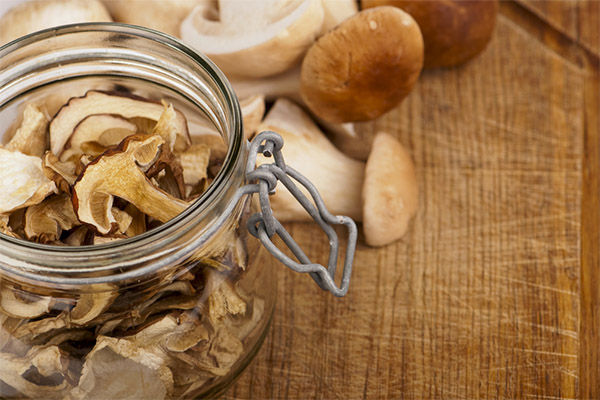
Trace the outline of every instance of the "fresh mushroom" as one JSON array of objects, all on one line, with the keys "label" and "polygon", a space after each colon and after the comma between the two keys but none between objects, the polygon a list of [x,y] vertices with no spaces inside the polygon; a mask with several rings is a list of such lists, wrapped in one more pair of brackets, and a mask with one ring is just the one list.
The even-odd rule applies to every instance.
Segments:
[{"label": "fresh mushroom", "polygon": [[407,150],[393,137],[387,133],[379,132],[374,139],[371,153],[366,165],[365,180],[362,191],[363,203],[363,228],[367,244],[374,246],[382,246],[397,240],[406,233],[410,219],[416,214],[418,203],[418,185],[413,163]]},{"label": "fresh mushroom", "polygon": [[45,176],[42,168],[42,160],[38,157],[25,155],[19,152],[14,152],[4,149],[0,149],[0,180],[0,213],[7,213],[22,208],[42,202],[44,198],[56,191],[56,187],[54,183]]},{"label": "fresh mushroom", "polygon": [[485,48],[493,33],[499,6],[497,0],[426,0],[363,0],[363,8],[389,5],[399,7],[411,15],[417,22],[423,35],[425,49],[424,64],[425,68],[449,67],[461,64],[476,56]]},{"label": "fresh mushroom", "polygon": [[322,0],[324,12],[324,19],[321,31],[323,34],[334,28],[346,19],[352,16],[358,12],[358,5],[357,0]]},{"label": "fresh mushroom", "polygon": [[422,69],[423,57],[423,40],[418,26],[410,15],[397,8],[388,6],[364,10],[341,23],[337,28],[322,36],[308,51],[302,63],[301,78],[301,96],[312,112],[327,121],[336,123],[356,121],[372,120],[397,106],[412,89]]},{"label": "fresh mushroom", "polygon": [[[416,211],[418,196],[418,191],[414,168],[410,156],[397,140],[388,134],[380,133],[375,136],[367,164],[350,158],[340,152],[330,143],[300,107],[284,99],[278,99],[260,126],[261,130],[272,130],[281,134],[285,143],[282,152],[287,165],[295,168],[316,186],[330,212],[339,215],[347,215],[358,221],[364,221],[364,230],[366,241],[369,245],[380,246],[396,240],[406,232],[409,221]],[[309,221],[310,217],[298,202],[281,184],[271,201],[275,216],[282,221]],[[271,163],[271,159],[260,156],[259,163]]]},{"label": "fresh mushroom", "polygon": [[23,112],[23,120],[20,126],[11,139],[5,146],[5,150],[18,151],[24,154],[40,157],[43,155],[48,146],[48,135],[47,130],[49,121],[45,113],[32,103],[28,103]]},{"label": "fresh mushroom", "polygon": [[[295,168],[313,183],[319,190],[326,206],[332,214],[347,215],[356,220],[362,220],[361,203],[361,189],[363,184],[365,163],[349,158],[334,147],[304,111],[297,105],[286,99],[278,99],[268,113],[263,122],[259,127],[259,131],[270,130],[277,132],[283,137],[285,144],[283,150],[283,155],[287,164]],[[284,186],[279,185],[276,193],[271,200],[276,217],[284,221],[308,221],[312,219]],[[259,163],[271,163],[272,160],[259,156]]]},{"label": "fresh mushroom", "polygon": [[[93,91],[88,91],[84,97],[73,98],[64,106],[60,110],[51,122],[49,127],[51,152],[59,156],[78,124],[91,115],[98,114],[111,114],[118,115],[124,118],[144,118],[158,122],[164,112],[164,106],[136,96],[128,95],[122,93]],[[182,136],[177,139],[189,144],[189,135],[185,118],[182,114],[176,111],[173,122],[177,125],[177,132]]]},{"label": "fresh mushroom", "polygon": [[240,99],[240,106],[243,118],[244,131],[244,135],[248,140],[253,136],[265,113],[265,98],[264,94],[257,94]]},{"label": "fresh mushroom", "polygon": [[142,212],[162,222],[168,221],[186,209],[189,204],[170,195],[155,187],[147,177],[144,172],[151,168],[159,157],[161,151],[166,151],[164,139],[159,136],[134,135],[125,139],[117,148],[106,152],[94,161],[88,164],[73,188],[73,201],[76,212],[80,220],[93,226],[102,234],[107,234],[116,229],[116,220],[111,211],[115,195],[131,203]]},{"label": "fresh mushroom", "polygon": [[103,0],[104,4],[116,22],[119,22],[147,27],[167,33],[174,36],[179,36],[180,32],[179,28],[182,21],[191,11],[198,4],[210,0],[146,0],[142,1],[138,0]]},{"label": "fresh mushroom", "polygon": [[46,28],[73,23],[90,22],[103,22],[112,21],[111,17],[100,1],[96,0],[48,0],[46,1],[28,1],[18,5],[8,11],[0,20],[0,45],[17,38]]},{"label": "fresh mushroom", "polygon": [[273,100],[280,97],[287,97],[297,102],[301,101],[300,92],[300,63],[286,71],[276,75],[259,78],[253,78],[237,76],[228,76],[236,94],[240,98],[245,98],[257,95],[262,95],[268,100]]},{"label": "fresh mushroom", "polygon": [[255,77],[262,77],[280,73],[294,66],[301,58],[320,32],[324,16],[321,0],[267,0],[255,1],[219,0],[218,8],[206,3],[197,6],[181,25],[181,35],[182,39],[212,59],[226,74]]}]

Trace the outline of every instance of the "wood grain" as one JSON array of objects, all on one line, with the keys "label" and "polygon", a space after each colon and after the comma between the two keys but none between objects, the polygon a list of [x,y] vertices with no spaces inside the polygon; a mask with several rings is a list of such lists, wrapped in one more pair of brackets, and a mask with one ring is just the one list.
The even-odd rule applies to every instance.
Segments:
[{"label": "wood grain", "polygon": [[596,0],[553,0],[549,1],[531,0],[516,0],[521,4],[542,18],[551,26],[557,29],[596,55],[600,56],[600,1]]},{"label": "wood grain", "polygon": [[[279,282],[279,296],[273,326],[260,353],[238,382],[226,394],[225,398],[353,398],[383,399],[466,398],[597,398],[599,318],[598,227],[599,158],[598,123],[598,77],[586,61],[552,46],[511,20],[510,16],[500,15],[494,40],[482,55],[461,68],[424,73],[414,91],[398,109],[372,124],[372,130],[383,129],[397,136],[413,153],[421,189],[421,205],[410,231],[402,241],[378,250],[359,244],[349,295],[339,300],[320,291],[307,276],[301,276],[272,263]],[[288,228],[312,259],[324,260],[327,245],[313,225],[295,223]]]}]

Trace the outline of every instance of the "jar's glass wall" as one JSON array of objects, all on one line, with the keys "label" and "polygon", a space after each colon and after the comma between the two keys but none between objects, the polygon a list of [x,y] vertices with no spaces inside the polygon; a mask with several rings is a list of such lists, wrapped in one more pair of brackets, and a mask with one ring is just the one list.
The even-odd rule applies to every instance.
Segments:
[{"label": "jar's glass wall", "polygon": [[177,218],[145,234],[106,245],[63,248],[34,244],[0,235],[0,397],[5,398],[149,398],[191,398],[217,394],[229,384],[253,357],[262,342],[273,311],[275,290],[263,247],[246,232],[246,220],[254,209],[249,199],[240,202],[221,227],[210,231],[238,188],[244,184],[243,173],[246,151],[243,141],[239,106],[223,75],[208,61],[171,38],[149,31],[115,24],[74,26],[41,33],[0,50],[0,142],[6,142],[18,127],[24,106],[31,102],[44,105],[52,116],[63,103],[92,89],[133,94],[156,101],[167,100],[186,116],[191,135],[220,134],[229,148],[220,173],[204,195]]}]

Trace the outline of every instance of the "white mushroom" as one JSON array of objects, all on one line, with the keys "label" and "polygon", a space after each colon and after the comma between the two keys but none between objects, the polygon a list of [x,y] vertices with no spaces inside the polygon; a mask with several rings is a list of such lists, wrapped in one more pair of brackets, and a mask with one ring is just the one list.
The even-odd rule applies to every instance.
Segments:
[{"label": "white mushroom", "polygon": [[324,12],[324,20],[321,32],[325,33],[334,28],[346,19],[350,17],[358,12],[358,4],[357,0],[322,0]]},{"label": "white mushroom", "polygon": [[174,36],[179,36],[179,28],[182,21],[191,11],[196,5],[206,0],[103,0],[103,2],[116,22],[121,22],[129,24],[144,26],[164,32]]},{"label": "white mushroom", "polygon": [[248,140],[253,136],[265,113],[265,98],[264,94],[256,94],[248,97],[243,98],[239,101],[243,118],[244,131],[244,135]]},{"label": "white mushroom", "polygon": [[0,45],[17,38],[43,29],[71,23],[92,22],[104,22],[112,20],[109,14],[100,1],[94,0],[47,0],[45,1],[34,1],[24,2],[8,11],[0,20]]},{"label": "white mushroom", "polygon": [[225,73],[244,76],[261,77],[281,73],[299,62],[307,48],[312,44],[319,33],[323,22],[324,15],[321,0],[247,0],[243,1],[229,0],[219,0],[217,8],[207,4],[203,4],[194,9],[181,25],[181,35],[182,39],[212,59]]}]

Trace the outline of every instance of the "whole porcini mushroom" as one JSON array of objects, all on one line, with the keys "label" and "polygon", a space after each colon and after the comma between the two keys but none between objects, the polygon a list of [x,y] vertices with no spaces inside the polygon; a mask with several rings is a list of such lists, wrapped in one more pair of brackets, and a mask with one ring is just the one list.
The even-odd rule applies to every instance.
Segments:
[{"label": "whole porcini mushroom", "polygon": [[[413,164],[409,154],[395,138],[385,133],[378,133],[375,137],[367,164],[350,158],[336,149],[326,138],[300,107],[285,99],[278,99],[261,125],[260,130],[272,130],[281,134],[285,142],[282,152],[287,165],[295,168],[316,186],[330,212],[335,215],[347,215],[358,221],[363,221],[364,233],[367,244],[374,246],[381,246],[397,240],[407,231],[408,223],[416,211],[418,199],[418,188]],[[310,221],[311,217],[285,187],[278,187],[276,193],[271,199],[274,215],[282,221]],[[258,164],[273,162],[269,159],[259,155]]]},{"label": "whole porcini mushroom", "polygon": [[25,35],[31,33],[47,28],[71,23],[92,22],[110,22],[112,20],[108,12],[99,0],[49,0],[47,1],[28,1],[16,6],[8,11],[0,20],[0,45]]},{"label": "whole porcini mushroom", "polygon": [[499,6],[497,0],[429,0],[425,1],[417,0],[363,0],[362,4],[364,8],[388,5],[399,7],[408,13],[417,21],[423,35],[425,49],[424,68],[449,67],[461,64],[476,56],[485,48],[493,33]]},{"label": "whole porcini mushroom", "polygon": [[410,15],[395,7],[379,7],[374,9],[364,10],[341,23],[337,28],[322,36],[308,51],[302,63],[301,78],[301,96],[312,112],[327,121],[336,123],[369,120],[376,118],[397,106],[412,89],[418,78],[422,68],[423,58],[423,41],[418,25]]},{"label": "whole porcini mushroom", "polygon": [[276,0],[218,0],[218,7],[208,2],[201,4],[194,9],[181,25],[181,35],[182,39],[213,60],[228,76],[233,75],[256,77],[262,77],[280,73],[290,68],[300,61],[305,52],[318,35],[322,26],[324,15],[321,0],[290,0],[286,1]]}]

